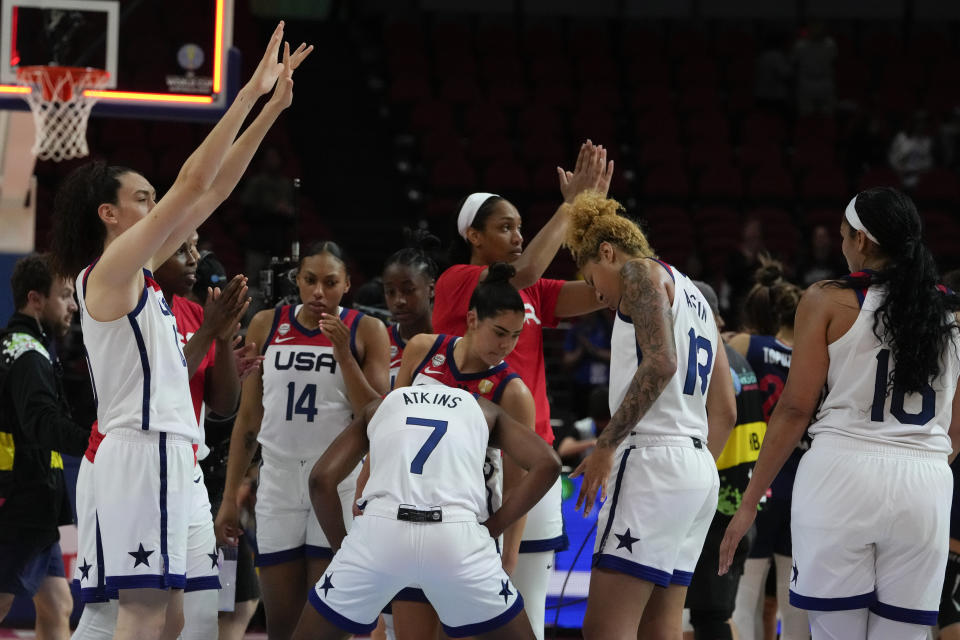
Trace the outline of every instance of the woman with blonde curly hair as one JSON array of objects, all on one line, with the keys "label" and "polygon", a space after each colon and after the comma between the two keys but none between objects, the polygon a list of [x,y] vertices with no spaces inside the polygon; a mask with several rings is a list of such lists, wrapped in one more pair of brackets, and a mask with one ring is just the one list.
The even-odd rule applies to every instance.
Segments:
[{"label": "woman with blonde curly hair", "polygon": [[728,361],[709,305],[691,279],[658,258],[636,223],[621,215],[621,204],[590,191],[574,200],[566,242],[589,285],[594,288],[599,302],[617,311],[611,342],[610,396],[611,421],[598,438],[596,448],[570,476],[584,476],[576,508],[583,504],[585,515],[592,509],[598,489],[606,500],[600,510],[584,632],[584,638],[633,639],[642,627],[642,637],[679,637],[686,592],[717,504],[719,481],[715,463],[735,422],[735,399]]}]

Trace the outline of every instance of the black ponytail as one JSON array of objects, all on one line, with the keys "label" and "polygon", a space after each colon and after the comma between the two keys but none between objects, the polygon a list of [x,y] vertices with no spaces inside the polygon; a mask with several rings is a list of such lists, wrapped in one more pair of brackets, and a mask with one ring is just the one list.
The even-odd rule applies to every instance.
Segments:
[{"label": "black ponytail", "polygon": [[50,246],[51,268],[58,275],[71,280],[103,252],[106,235],[106,228],[99,216],[98,209],[101,204],[117,204],[121,176],[134,171],[125,167],[108,165],[99,161],[85,164],[72,171],[63,181],[55,194],[53,210],[53,223]]},{"label": "black ponytail", "polygon": [[495,316],[504,311],[513,311],[524,313],[525,309],[523,301],[518,291],[509,281],[516,275],[516,270],[512,265],[497,262],[488,266],[486,278],[478,283],[470,299],[468,309],[476,311],[479,320]]},{"label": "black ponytail", "polygon": [[[453,228],[456,235],[448,250],[448,258],[451,264],[469,264],[471,259],[472,247],[466,239],[459,235],[458,227],[459,215],[468,196],[458,202],[453,215]],[[506,199],[495,195],[488,198],[478,207],[477,212],[470,226],[479,231],[483,230],[487,220],[498,203]]]},{"label": "black ponytail", "polygon": [[[890,387],[894,385],[908,393],[919,392],[942,372],[942,358],[958,325],[948,314],[960,309],[960,298],[955,293],[938,291],[939,275],[933,257],[923,239],[921,219],[910,197],[894,188],[882,187],[863,191],[856,198],[855,207],[861,222],[878,241],[879,251],[890,260],[883,270],[861,274],[830,283],[841,288],[862,288],[873,285],[881,285],[887,288],[887,294],[875,314],[873,330],[878,339],[883,339],[890,344],[896,366],[891,374]],[[857,232],[851,227],[851,236]]]},{"label": "black ponytail", "polygon": [[430,281],[435,281],[439,274],[439,267],[433,256],[440,246],[440,240],[425,229],[419,228],[415,230],[404,228],[403,232],[406,246],[389,257],[384,265],[384,271],[392,265],[396,264],[408,267],[423,274]]}]

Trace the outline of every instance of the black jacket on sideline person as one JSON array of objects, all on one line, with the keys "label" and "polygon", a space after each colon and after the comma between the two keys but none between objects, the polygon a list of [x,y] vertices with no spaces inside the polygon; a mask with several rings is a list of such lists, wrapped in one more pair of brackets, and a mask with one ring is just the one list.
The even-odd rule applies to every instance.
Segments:
[{"label": "black jacket on sideline person", "polygon": [[59,540],[58,525],[72,523],[72,513],[65,485],[61,452],[78,456],[85,452],[89,431],[73,422],[63,391],[60,365],[52,351],[52,342],[34,317],[15,312],[4,330],[0,331],[0,542],[31,542],[42,548]]}]

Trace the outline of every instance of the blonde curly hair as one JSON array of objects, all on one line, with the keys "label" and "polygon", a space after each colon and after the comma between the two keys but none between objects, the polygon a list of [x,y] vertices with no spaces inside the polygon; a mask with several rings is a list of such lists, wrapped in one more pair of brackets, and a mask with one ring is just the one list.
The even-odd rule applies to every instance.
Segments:
[{"label": "blonde curly hair", "polygon": [[654,250],[637,224],[620,213],[625,208],[614,199],[606,198],[596,191],[586,191],[577,196],[572,205],[571,220],[564,244],[570,251],[579,267],[598,256],[601,242],[607,242],[634,256],[656,257]]}]

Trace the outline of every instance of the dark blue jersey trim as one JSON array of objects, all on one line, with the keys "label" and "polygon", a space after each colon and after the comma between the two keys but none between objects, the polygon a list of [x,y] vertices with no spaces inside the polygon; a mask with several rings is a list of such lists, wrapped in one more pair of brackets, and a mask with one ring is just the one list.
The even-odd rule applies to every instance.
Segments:
[{"label": "dark blue jersey trim", "polygon": [[521,378],[517,373],[510,373],[501,380],[496,389],[491,399],[494,403],[499,405],[508,384],[511,380]]},{"label": "dark blue jersey trim", "polygon": [[299,331],[306,336],[313,337],[323,332],[319,327],[313,330],[310,330],[304,327],[296,318],[296,307],[301,305],[290,305],[286,308],[290,308],[289,315],[291,324]]},{"label": "dark blue jersey trim", "polygon": [[663,261],[657,258],[651,258],[653,257],[647,258],[661,265],[667,272],[673,282],[675,283],[675,278],[672,267]]},{"label": "dark blue jersey trim", "polygon": [[276,552],[257,554],[255,558],[255,567],[272,566],[289,562],[300,560],[306,557],[306,553],[305,544],[294,548]]},{"label": "dark blue jersey trim", "polygon": [[167,481],[168,466],[167,461],[166,433],[162,431],[159,435],[159,470],[160,480],[159,499],[160,521],[160,551],[162,559],[164,576],[168,575],[169,569],[168,538]]},{"label": "dark blue jersey trim", "polygon": [[397,593],[393,600],[398,601],[417,602],[430,603],[422,589],[411,587],[406,587]]},{"label": "dark blue jersey trim", "polygon": [[[151,373],[149,361],[145,343],[142,333],[133,313],[128,315],[128,319],[133,331],[134,336],[139,352],[143,376],[141,430],[149,430],[150,420],[150,393]],[[146,295],[146,289],[144,292],[144,300]]]},{"label": "dark blue jersey trim", "polygon": [[594,556],[593,567],[610,569],[654,584],[661,587],[669,586],[674,577],[672,573],[631,561],[621,557],[607,554],[598,553]]},{"label": "dark blue jersey trim", "polygon": [[602,554],[608,537],[613,524],[621,486],[625,472],[628,457],[633,448],[632,446],[624,450],[621,461],[615,481],[610,510],[609,514],[607,518],[607,522],[598,546],[598,554]]},{"label": "dark blue jersey trim", "polygon": [[444,334],[438,334],[433,344],[422,361],[414,370],[411,376],[411,383],[418,373],[423,369],[436,353],[444,340],[447,336]]},{"label": "dark blue jersey trim", "polygon": [[148,286],[145,282],[144,288],[136,306],[131,312],[126,315],[129,317],[132,322],[140,312],[145,307],[148,295]]},{"label": "dark blue jersey trim", "polygon": [[218,575],[213,575],[211,576],[207,576],[192,578],[187,578],[184,590],[186,592],[190,592],[206,590],[218,590],[222,587]]},{"label": "dark blue jersey trim", "polygon": [[406,341],[401,337],[399,330],[399,324],[394,324],[390,326],[390,331],[394,339],[394,341],[400,350],[405,349],[406,345]]},{"label": "dark blue jersey trim", "polygon": [[341,319],[346,322],[349,312],[355,313],[356,314],[350,326],[350,350],[357,362],[360,363],[360,359],[357,348],[356,337],[360,322],[365,314],[355,310],[344,309],[341,315]]},{"label": "dark blue jersey trim", "polygon": [[688,572],[675,569],[671,580],[671,584],[683,586],[688,586],[691,584],[693,576],[693,572]]},{"label": "dark blue jersey trim", "polygon": [[376,618],[372,623],[366,624],[353,621],[338,613],[320,599],[316,592],[316,588],[311,588],[308,596],[309,602],[320,615],[339,628],[349,633],[356,635],[368,635],[376,626]]},{"label": "dark blue jersey trim", "polygon": [[305,544],[303,548],[306,557],[311,558],[317,558],[330,559],[334,557],[334,552],[331,548],[314,545]]},{"label": "dark blue jersey trim", "polygon": [[149,588],[160,589],[183,589],[186,585],[186,580],[185,575],[181,574],[168,574],[162,575],[153,574],[147,575],[106,576],[106,584],[107,592],[129,589]]},{"label": "dark blue jersey trim", "polygon": [[475,636],[488,633],[505,625],[514,619],[523,609],[523,599],[521,595],[517,593],[514,603],[505,611],[497,616],[486,621],[455,627],[442,624],[444,630],[447,636],[451,638],[457,638]]},{"label": "dark blue jersey trim", "polygon": [[868,608],[876,601],[876,592],[871,592],[855,596],[843,597],[826,597],[828,598],[803,596],[790,589],[790,604],[800,609],[816,611],[838,611]]},{"label": "dark blue jersey trim", "polygon": [[524,540],[520,542],[519,553],[536,553],[550,551],[563,551],[569,547],[569,538],[564,532],[562,535],[550,539],[532,540]]},{"label": "dark blue jersey trim", "polygon": [[284,310],[289,307],[279,306],[274,309],[274,316],[271,328],[265,341],[261,349],[261,355],[265,355],[266,351],[274,336],[280,323]]},{"label": "dark blue jersey trim", "polygon": [[871,612],[877,615],[891,620],[911,624],[930,626],[936,625],[938,618],[938,610],[922,610],[899,607],[883,603],[879,601],[875,601],[869,607]]},{"label": "dark blue jersey trim", "polygon": [[462,338],[458,337],[456,339],[449,342],[447,347],[446,362],[455,379],[459,381],[470,381],[485,378],[495,375],[507,367],[506,361],[503,361],[493,367],[480,372],[472,373],[462,373],[457,367],[454,356],[454,350],[456,343]]}]

